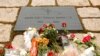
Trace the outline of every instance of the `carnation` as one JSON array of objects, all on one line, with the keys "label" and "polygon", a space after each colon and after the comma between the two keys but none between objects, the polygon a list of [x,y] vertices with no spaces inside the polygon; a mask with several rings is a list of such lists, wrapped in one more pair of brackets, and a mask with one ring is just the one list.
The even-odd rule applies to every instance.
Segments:
[{"label": "carnation", "polygon": [[62,27],[67,27],[67,23],[66,22],[62,22]]},{"label": "carnation", "polygon": [[69,39],[74,39],[75,37],[75,35],[76,34],[72,33],[67,35]]},{"label": "carnation", "polygon": [[82,40],[83,43],[89,42],[91,40],[91,36],[89,35],[85,35]]}]

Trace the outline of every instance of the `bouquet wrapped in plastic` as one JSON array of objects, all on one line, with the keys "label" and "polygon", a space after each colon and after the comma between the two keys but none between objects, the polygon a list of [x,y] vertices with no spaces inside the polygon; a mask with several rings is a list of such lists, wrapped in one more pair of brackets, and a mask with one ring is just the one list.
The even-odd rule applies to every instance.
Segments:
[{"label": "bouquet wrapped in plastic", "polygon": [[79,54],[78,50],[77,49],[77,48],[70,44],[67,48],[66,46],[66,49],[58,56],[78,56]]}]

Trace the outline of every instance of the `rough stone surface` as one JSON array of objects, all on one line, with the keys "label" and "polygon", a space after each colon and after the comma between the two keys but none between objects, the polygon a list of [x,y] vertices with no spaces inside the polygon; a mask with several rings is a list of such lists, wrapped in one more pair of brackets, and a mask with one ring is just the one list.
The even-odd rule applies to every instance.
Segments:
[{"label": "rough stone surface", "polygon": [[0,8],[0,22],[11,22],[11,23],[16,21],[17,14],[18,12],[18,8]]},{"label": "rough stone surface", "polygon": [[57,0],[58,4],[58,5],[63,6],[67,5],[70,6],[89,6],[90,5],[88,0]]},{"label": "rough stone surface", "polygon": [[75,33],[76,37],[80,39],[81,40],[82,40],[84,35],[86,34],[84,33]]},{"label": "rough stone surface", "polygon": [[29,0],[0,0],[0,7],[12,7],[16,6],[17,7],[22,6],[26,6],[29,2]]},{"label": "rough stone surface", "polygon": [[4,46],[4,44],[0,44],[0,48],[3,48]]},{"label": "rough stone surface", "polygon": [[96,38],[94,42],[100,47],[100,33],[94,33],[94,34]]},{"label": "rough stone surface", "polygon": [[93,7],[82,7],[84,8],[79,8],[77,9],[78,13],[81,17],[100,17],[100,12],[99,8]]},{"label": "rough stone surface", "polygon": [[90,0],[93,6],[100,6],[100,0]]},{"label": "rough stone surface", "polygon": [[14,41],[13,39],[12,44],[14,47],[19,49],[20,48],[24,48],[24,39],[23,35],[17,35],[14,37]]},{"label": "rough stone surface", "polygon": [[85,18],[86,19],[82,19],[83,24],[86,30],[95,31],[100,31],[100,19],[97,19],[93,18],[89,19]]},{"label": "rough stone surface", "polygon": [[100,33],[94,33],[94,34],[96,38],[97,39],[93,42],[96,44],[96,50],[98,55],[96,56],[100,56]]},{"label": "rough stone surface", "polygon": [[32,0],[32,4],[30,5],[35,6],[44,6],[51,5],[55,5],[55,0],[37,0],[39,1],[35,0]]},{"label": "rough stone surface", "polygon": [[4,24],[0,23],[0,42],[6,42],[10,40],[10,34],[12,27],[12,25],[8,24]]}]

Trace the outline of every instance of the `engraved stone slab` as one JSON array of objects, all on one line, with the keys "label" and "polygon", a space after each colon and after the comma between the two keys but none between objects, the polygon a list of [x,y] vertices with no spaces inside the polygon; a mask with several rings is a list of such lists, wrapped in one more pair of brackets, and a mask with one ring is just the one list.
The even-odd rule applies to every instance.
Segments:
[{"label": "engraved stone slab", "polygon": [[62,25],[61,27],[62,24],[60,23],[65,22],[67,23],[67,27],[65,27],[69,30],[83,30],[82,26],[79,19],[75,9],[74,7],[22,7],[18,17],[18,19],[15,26],[14,30],[17,31],[21,31],[25,30],[29,27],[34,27],[38,29],[44,24],[47,23],[51,23],[55,24],[55,26],[58,30],[62,30]]}]

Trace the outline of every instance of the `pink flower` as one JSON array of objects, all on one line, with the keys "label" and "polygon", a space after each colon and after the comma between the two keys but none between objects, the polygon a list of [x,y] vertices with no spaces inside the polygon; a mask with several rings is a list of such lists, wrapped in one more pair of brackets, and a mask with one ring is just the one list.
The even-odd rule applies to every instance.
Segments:
[{"label": "pink flower", "polygon": [[86,36],[82,39],[83,44],[84,43],[89,42],[91,40],[91,36],[90,35],[88,35]]},{"label": "pink flower", "polygon": [[67,27],[67,23],[66,22],[62,22],[62,27]]},{"label": "pink flower", "polygon": [[39,34],[40,33],[44,32],[44,28],[42,26],[39,30]]},{"label": "pink flower", "polygon": [[75,34],[73,32],[72,34],[71,32],[70,37],[75,38]]},{"label": "pink flower", "polygon": [[47,28],[47,24],[43,24],[43,27],[46,28]]},{"label": "pink flower", "polygon": [[69,39],[74,39],[75,38],[75,34],[73,33],[71,33],[67,35]]}]

